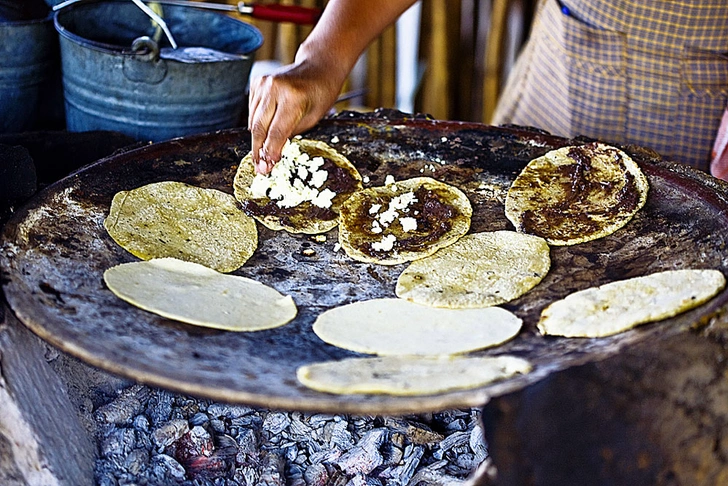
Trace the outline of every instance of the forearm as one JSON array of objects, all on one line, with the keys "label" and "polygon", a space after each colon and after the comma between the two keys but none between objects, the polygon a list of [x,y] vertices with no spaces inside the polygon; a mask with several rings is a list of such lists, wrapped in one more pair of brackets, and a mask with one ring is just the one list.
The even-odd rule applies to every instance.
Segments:
[{"label": "forearm", "polygon": [[351,70],[359,57],[370,43],[389,25],[395,21],[407,8],[414,4],[416,0],[331,0],[327,5],[320,21],[298,50],[296,57],[296,63],[306,62],[326,67],[333,78],[343,81]]}]

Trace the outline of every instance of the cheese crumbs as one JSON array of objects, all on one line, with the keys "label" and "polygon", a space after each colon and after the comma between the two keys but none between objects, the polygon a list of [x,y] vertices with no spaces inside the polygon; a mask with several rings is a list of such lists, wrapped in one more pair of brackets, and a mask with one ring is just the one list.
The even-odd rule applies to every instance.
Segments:
[{"label": "cheese crumbs", "polygon": [[281,159],[273,168],[269,175],[256,174],[250,186],[251,195],[255,198],[267,197],[275,201],[278,206],[284,208],[291,208],[307,202],[321,208],[330,208],[336,193],[327,188],[319,191],[328,178],[328,172],[320,168],[324,165],[324,158],[317,156],[312,158],[307,154],[302,152],[299,144],[295,140],[287,141],[283,148]]}]

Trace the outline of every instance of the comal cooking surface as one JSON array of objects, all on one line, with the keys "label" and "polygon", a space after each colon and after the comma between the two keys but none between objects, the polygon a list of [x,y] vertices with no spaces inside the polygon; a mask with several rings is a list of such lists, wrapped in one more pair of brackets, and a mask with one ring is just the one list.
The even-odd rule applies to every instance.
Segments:
[{"label": "comal cooking surface", "polygon": [[[485,387],[431,396],[333,395],[308,390],[296,381],[296,368],[307,363],[359,355],[321,342],[310,329],[317,315],[327,309],[365,299],[393,297],[396,279],[406,265],[384,266],[353,261],[342,251],[334,252],[338,231],[332,230],[322,244],[308,236],[274,232],[258,225],[260,243],[255,255],[236,274],[253,278],[292,296],[300,309],[296,320],[281,328],[251,333],[234,333],[195,327],[140,310],[115,297],[104,285],[102,273],[114,265],[138,260],[111,240],[102,225],[115,193],[158,181],[173,180],[232,193],[232,180],[240,160],[249,150],[249,132],[231,130],[158,143],[99,160],[40,192],[6,224],[2,242],[3,288],[10,307],[24,324],[53,345],[93,365],[148,384],[212,399],[283,409],[340,413],[383,414],[413,413],[482,405],[491,397],[524,387],[559,369],[605,357],[630,344],[682,332],[705,324],[725,306],[728,290],[693,311],[608,338],[580,339],[542,337],[535,326],[542,308],[576,290],[657,271],[684,268],[716,268],[728,275],[725,247],[728,236],[728,188],[723,183],[695,170],[660,161],[653,152],[627,147],[648,177],[650,188],[647,204],[626,227],[605,238],[575,246],[551,248],[552,269],[539,285],[522,297],[503,306],[525,320],[521,333],[505,345],[474,353],[480,355],[512,354],[531,360],[534,372]],[[471,232],[513,229],[504,215],[503,203],[509,185],[529,160],[571,141],[524,129],[497,128],[478,124],[436,121],[386,112],[377,116],[346,113],[320,123],[306,137],[326,141],[346,155],[369,180],[365,187],[381,185],[389,173],[398,180],[426,175],[462,188],[474,206]],[[316,252],[307,257],[305,248]]]}]

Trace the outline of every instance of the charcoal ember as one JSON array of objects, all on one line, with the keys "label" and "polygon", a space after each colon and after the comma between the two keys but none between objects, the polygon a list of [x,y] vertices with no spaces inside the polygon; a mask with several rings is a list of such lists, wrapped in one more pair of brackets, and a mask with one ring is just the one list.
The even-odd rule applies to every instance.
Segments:
[{"label": "charcoal ember", "polygon": [[401,465],[388,468],[381,473],[380,477],[384,478],[395,484],[409,484],[424,454],[425,450],[424,446],[418,445],[410,444],[405,447],[403,460]]},{"label": "charcoal ember", "polygon": [[94,414],[97,420],[109,424],[130,424],[133,418],[137,415],[144,411],[146,402],[151,392],[147,387],[140,385],[135,385],[121,391],[116,399],[100,407]]},{"label": "charcoal ember", "polygon": [[351,433],[348,429],[348,423],[339,417],[335,417],[333,421],[328,422],[324,425],[323,432],[323,437],[324,441],[333,447],[337,447],[343,450],[347,450],[354,446],[354,440]]},{"label": "charcoal ember", "polygon": [[183,467],[173,458],[165,454],[154,455],[152,459],[152,468],[157,477],[165,478],[169,476],[179,480],[186,478],[186,473]]},{"label": "charcoal ember", "polygon": [[422,424],[416,423],[402,419],[393,417],[384,418],[384,426],[396,431],[403,433],[411,443],[424,445],[431,444],[442,441],[443,437],[441,434],[434,432],[426,426]]},{"label": "charcoal ember", "polygon": [[475,460],[479,463],[483,461],[488,457],[488,453],[486,444],[482,428],[478,424],[472,429],[469,440],[469,445],[475,456]]},{"label": "charcoal ember", "polygon": [[284,464],[283,459],[280,455],[267,451],[263,451],[261,455],[261,469],[259,483],[260,486],[286,486],[286,481],[284,473]]},{"label": "charcoal ember", "polygon": [[315,463],[306,468],[304,474],[304,478],[308,486],[328,486],[330,477],[328,470],[323,464],[319,463]]},{"label": "charcoal ember", "polygon": [[335,448],[336,449],[331,449],[323,450],[314,453],[309,456],[310,461],[312,464],[323,463],[334,463],[342,455],[343,451]]},{"label": "charcoal ember", "polygon": [[150,452],[144,448],[136,448],[129,453],[126,457],[125,464],[126,469],[132,476],[136,476],[142,473],[150,461]]},{"label": "charcoal ember", "polygon": [[270,440],[274,436],[281,434],[291,423],[291,419],[286,413],[274,412],[267,415],[263,422],[264,437]]},{"label": "charcoal ember", "polygon": [[134,429],[140,432],[145,432],[145,433],[149,431],[150,424],[148,418],[144,415],[137,415],[133,420],[132,425]]},{"label": "charcoal ember", "polygon": [[167,452],[181,464],[186,467],[197,458],[200,456],[211,456],[214,450],[214,444],[212,436],[202,426],[195,426],[171,444]]},{"label": "charcoal ember", "polygon": [[207,414],[203,412],[197,412],[196,414],[189,419],[189,423],[192,427],[202,425],[208,422],[209,422],[209,418]]},{"label": "charcoal ember", "polygon": [[152,435],[152,439],[155,445],[160,448],[163,449],[171,445],[179,439],[189,431],[188,421],[183,419],[176,419],[168,422],[155,430]]},{"label": "charcoal ember", "polygon": [[417,486],[464,486],[467,484],[474,484],[447,474],[442,471],[442,469],[447,463],[447,461],[439,461],[418,470],[411,479],[409,484]]},{"label": "charcoal ember", "polygon": [[100,452],[103,457],[109,458],[113,456],[124,456],[130,452],[134,447],[136,440],[134,429],[124,428],[116,428],[107,434],[101,444]]},{"label": "charcoal ember", "polygon": [[257,454],[259,447],[258,435],[256,433],[254,429],[245,429],[239,433],[236,440],[238,447],[237,458],[238,456],[237,462],[241,464],[245,462],[248,456],[258,455]]},{"label": "charcoal ember", "polygon": [[148,402],[145,414],[150,420],[153,427],[158,427],[170,419],[173,407],[174,397],[171,393],[161,390],[157,390]]},{"label": "charcoal ember", "polygon": [[312,437],[313,428],[304,422],[302,418],[302,415],[298,413],[293,413],[291,417],[290,423],[288,427],[289,437],[291,440],[298,441],[305,441]]},{"label": "charcoal ember", "polygon": [[218,434],[225,433],[227,428],[227,424],[223,420],[217,419],[213,419],[209,421],[209,425],[212,430]]},{"label": "charcoal ember", "polygon": [[373,429],[366,433],[362,439],[353,447],[336,460],[335,463],[340,469],[348,474],[353,475],[360,473],[367,474],[382,464],[384,460],[379,449],[382,445],[388,433],[386,429]]},{"label": "charcoal ember", "polygon": [[238,405],[233,405],[214,403],[207,406],[207,413],[210,417],[219,418],[236,419],[255,412],[255,409],[246,406]]},{"label": "charcoal ember", "polygon": [[446,452],[456,447],[460,447],[464,445],[469,445],[472,433],[464,431],[462,432],[457,432],[450,435],[441,440],[438,446],[438,449],[432,454],[438,460],[443,458]]},{"label": "charcoal ember", "polygon": [[385,442],[382,448],[383,461],[383,465],[387,466],[398,465],[402,460],[404,456],[404,449],[406,441],[405,435],[399,432],[392,432],[389,437],[389,440]]}]

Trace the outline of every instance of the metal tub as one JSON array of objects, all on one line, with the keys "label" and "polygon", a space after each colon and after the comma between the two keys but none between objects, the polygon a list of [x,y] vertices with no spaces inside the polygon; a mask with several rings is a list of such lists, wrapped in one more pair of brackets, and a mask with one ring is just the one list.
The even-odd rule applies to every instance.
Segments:
[{"label": "metal tub", "polygon": [[[178,44],[178,49],[170,48],[161,30],[149,17],[131,2],[80,2],[59,10],[55,17],[55,26],[60,36],[62,72],[67,126],[69,131],[112,130],[127,134],[138,140],[158,141],[181,136],[237,126],[246,102],[246,90],[255,52],[262,44],[262,35],[255,27],[222,14],[184,7],[164,6],[162,16]],[[207,48],[206,55],[184,56],[191,48]]]}]

